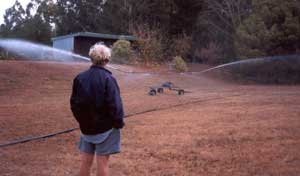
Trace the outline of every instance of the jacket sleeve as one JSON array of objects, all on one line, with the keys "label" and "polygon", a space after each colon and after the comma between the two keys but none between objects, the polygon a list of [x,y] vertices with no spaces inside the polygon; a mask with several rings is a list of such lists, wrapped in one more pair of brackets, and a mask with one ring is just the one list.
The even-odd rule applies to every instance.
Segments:
[{"label": "jacket sleeve", "polygon": [[106,81],[106,86],[105,103],[108,108],[110,117],[114,118],[113,119],[113,127],[119,129],[117,128],[121,128],[125,125],[124,122],[124,113],[121,96],[120,95],[120,90],[118,85],[116,81],[113,77],[108,77]]}]

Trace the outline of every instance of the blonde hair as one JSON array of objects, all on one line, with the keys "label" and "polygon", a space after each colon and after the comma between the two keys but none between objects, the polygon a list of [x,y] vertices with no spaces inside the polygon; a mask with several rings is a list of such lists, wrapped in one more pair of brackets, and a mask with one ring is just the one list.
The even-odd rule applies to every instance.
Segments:
[{"label": "blonde hair", "polygon": [[93,64],[96,65],[103,65],[107,64],[110,60],[111,55],[111,51],[110,48],[106,47],[104,44],[100,43],[97,43],[91,47],[89,53],[89,55]]}]

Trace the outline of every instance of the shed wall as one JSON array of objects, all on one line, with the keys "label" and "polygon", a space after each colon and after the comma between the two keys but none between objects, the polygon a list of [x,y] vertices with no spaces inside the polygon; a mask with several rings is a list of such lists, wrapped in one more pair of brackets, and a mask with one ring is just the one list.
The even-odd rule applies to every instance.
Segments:
[{"label": "shed wall", "polygon": [[74,38],[72,37],[70,38],[59,39],[54,41],[53,42],[53,47],[56,48],[72,52],[73,50],[74,52]]},{"label": "shed wall", "polygon": [[75,37],[74,46],[74,52],[76,53],[84,56],[88,56],[89,51],[90,47],[94,45],[96,43],[100,42],[104,42],[105,45],[109,47],[113,46],[111,45],[117,40],[111,39],[103,39],[99,38],[85,37]]}]

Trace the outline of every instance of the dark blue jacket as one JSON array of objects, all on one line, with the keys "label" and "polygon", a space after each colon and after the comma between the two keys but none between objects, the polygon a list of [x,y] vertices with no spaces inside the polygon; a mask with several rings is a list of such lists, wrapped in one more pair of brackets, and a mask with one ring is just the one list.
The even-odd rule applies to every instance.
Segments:
[{"label": "dark blue jacket", "polygon": [[89,70],[83,72],[76,76],[73,83],[73,89],[72,94],[70,99],[71,109],[74,116],[80,125],[80,129],[83,134],[96,134],[104,132],[112,128],[122,128],[124,125],[123,117],[124,119],[124,114],[120,92],[118,85],[111,72],[102,67],[95,66],[91,66]]}]

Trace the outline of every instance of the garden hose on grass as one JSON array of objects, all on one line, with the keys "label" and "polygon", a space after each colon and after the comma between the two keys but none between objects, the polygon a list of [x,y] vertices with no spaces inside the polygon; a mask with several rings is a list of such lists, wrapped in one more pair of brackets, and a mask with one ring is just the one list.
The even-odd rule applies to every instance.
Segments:
[{"label": "garden hose on grass", "polygon": [[[157,108],[149,109],[144,111],[131,114],[125,116],[125,118],[126,118],[130,117],[147,113],[152,112],[170,109],[173,108],[187,105],[210,101],[215,100],[223,99],[232,97],[241,96],[245,94],[238,94],[236,95],[229,96],[223,97],[218,97],[207,99],[197,99],[193,101],[178,104],[167,107]],[[40,136],[24,138],[19,140],[11,141],[6,143],[0,144],[0,148],[14,145],[22,143],[24,143],[36,140],[44,139],[56,136],[62,134],[69,133],[79,129],[78,127],[76,128],[72,128],[57,132],[44,135]]]}]

